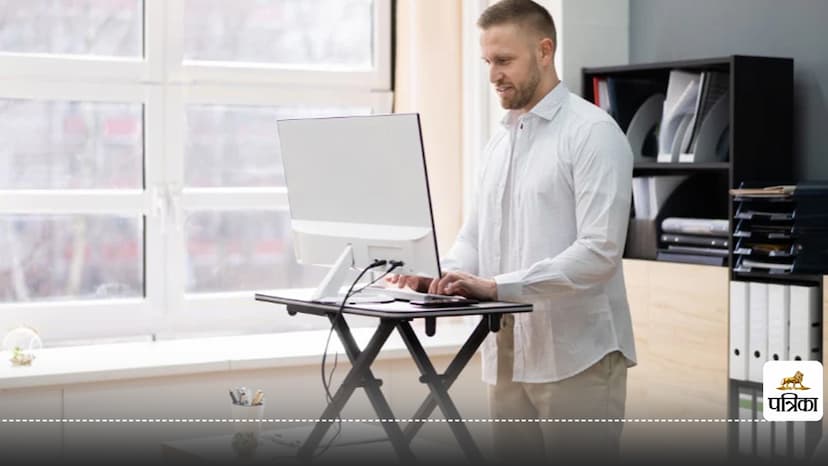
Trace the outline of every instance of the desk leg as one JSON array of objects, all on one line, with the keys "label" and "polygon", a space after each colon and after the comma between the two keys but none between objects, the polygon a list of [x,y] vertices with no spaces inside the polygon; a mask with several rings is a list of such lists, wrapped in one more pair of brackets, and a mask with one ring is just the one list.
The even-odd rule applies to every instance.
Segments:
[{"label": "desk leg", "polygon": [[469,431],[461,419],[459,412],[448,394],[447,388],[453,380],[444,382],[444,376],[437,374],[429,358],[413,330],[409,322],[403,321],[397,323],[397,328],[409,351],[418,367],[424,381],[430,389],[430,398],[438,405],[447,419],[460,421],[458,422],[447,422],[467,457],[472,464],[479,464],[483,462],[483,457],[473,440]]},{"label": "desk leg", "polygon": [[[448,390],[468,363],[473,357],[477,350],[485,339],[489,332],[489,322],[487,317],[483,317],[472,333],[448,366],[443,376],[443,380],[446,390]],[[412,419],[419,420],[429,418],[437,405],[433,396],[429,394],[412,417]],[[405,426],[404,434],[407,441],[411,442],[423,425],[423,422],[412,421]]]},{"label": "desk leg", "polygon": [[333,398],[320,417],[308,438],[299,450],[298,455],[301,460],[309,462],[324,436],[357,387],[363,387],[379,418],[389,421],[381,423],[399,458],[405,462],[409,462],[415,459],[398,425],[394,421],[395,417],[379,387],[379,382],[369,368],[394,329],[393,323],[382,321],[364,350],[360,351],[344,318],[336,319],[331,315],[331,320],[351,362],[352,366]]}]

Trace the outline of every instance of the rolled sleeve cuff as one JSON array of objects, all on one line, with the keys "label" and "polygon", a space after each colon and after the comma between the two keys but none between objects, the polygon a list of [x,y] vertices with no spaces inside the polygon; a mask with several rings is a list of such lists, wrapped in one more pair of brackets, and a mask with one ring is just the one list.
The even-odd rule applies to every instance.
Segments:
[{"label": "rolled sleeve cuff", "polygon": [[520,272],[511,272],[493,277],[497,287],[497,299],[500,301],[516,301],[522,296],[523,286]]}]

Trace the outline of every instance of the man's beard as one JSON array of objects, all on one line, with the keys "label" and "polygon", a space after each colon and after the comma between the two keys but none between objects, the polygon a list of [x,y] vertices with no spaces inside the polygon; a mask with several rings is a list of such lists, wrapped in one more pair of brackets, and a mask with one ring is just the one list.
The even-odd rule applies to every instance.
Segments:
[{"label": "man's beard", "polygon": [[511,99],[506,98],[505,96],[501,97],[501,104],[504,109],[511,110],[521,109],[527,106],[533,98],[541,79],[540,73],[534,66],[530,75],[526,83],[521,86],[513,85],[514,95]]}]

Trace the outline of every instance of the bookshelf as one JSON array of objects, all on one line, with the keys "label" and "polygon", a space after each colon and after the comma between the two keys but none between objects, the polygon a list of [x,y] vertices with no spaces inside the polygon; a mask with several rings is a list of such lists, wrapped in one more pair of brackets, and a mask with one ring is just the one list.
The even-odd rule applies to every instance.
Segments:
[{"label": "bookshelf", "polygon": [[[666,94],[671,72],[675,70],[693,73],[718,72],[727,74],[728,86],[727,132],[723,138],[727,155],[726,160],[696,162],[658,162],[654,153],[636,157],[633,172],[634,177],[660,177],[686,175],[683,196],[676,187],[674,203],[668,198],[651,222],[632,221],[624,257],[632,259],[654,259],[661,234],[660,222],[667,217],[713,218],[724,220],[732,218],[733,208],[727,191],[745,181],[764,183],[793,183],[792,152],[793,89],[793,59],[735,55],[725,57],[604,67],[584,68],[582,72],[584,99],[595,103],[594,80],[609,79],[648,82]],[[637,108],[615,109],[610,113],[622,122],[630,119],[619,114],[635,112]],[[729,238],[726,260],[723,265],[729,267],[732,263],[733,238]],[[615,102],[629,104],[631,99],[624,100],[616,91]]]},{"label": "bookshelf", "polygon": [[[599,101],[608,95],[607,89],[596,87],[596,80],[623,79],[655,83],[652,87],[666,94],[673,70],[691,73],[719,72],[727,75],[727,134],[720,144],[726,144],[726,157],[715,160],[703,157],[701,162],[659,162],[653,153],[644,154],[639,139],[627,133],[636,156],[632,176],[654,178],[682,175],[695,182],[690,192],[680,196],[678,187],[669,196],[679,198],[671,204],[667,199],[649,225],[632,215],[625,254],[626,264],[638,263],[637,269],[652,268],[647,293],[656,293],[651,277],[665,275],[671,264],[649,260],[633,261],[629,259],[654,259],[635,240],[658,242],[661,236],[660,223],[666,217],[684,217],[726,219],[729,223],[726,261],[722,267],[697,267],[693,270],[699,277],[718,276],[715,283],[754,282],[769,286],[810,287],[818,298],[818,311],[823,323],[828,316],[825,269],[803,273],[796,270],[783,274],[764,271],[741,271],[736,269],[737,257],[733,252],[738,240],[733,234],[736,224],[733,220],[740,205],[729,196],[729,189],[743,186],[762,186],[797,183],[793,171],[793,59],[735,55],[726,57],[582,69],[584,99],[594,102],[597,89]],[[778,424],[749,422],[727,424],[727,455],[733,458],[768,459],[773,458],[799,460],[812,451],[822,434],[823,425],[816,423],[796,423]],[[718,384],[712,395],[726,406],[726,417],[730,419],[751,418],[761,420],[762,385],[749,377],[732,376],[735,363],[713,358],[718,364],[716,374],[710,376]],[[730,313],[699,333],[700,341],[718,342],[714,354],[733,359],[732,302],[722,304],[734,292],[708,285],[700,295],[717,296],[720,302]],[[687,276],[688,271],[668,278],[674,282],[671,297],[698,290],[695,283],[676,280],[676,276]],[[706,313],[716,307],[699,299],[688,300],[687,312]],[[635,302],[636,292],[631,292],[631,309],[635,318],[646,306]],[[644,349],[648,347],[650,337],[640,329],[654,324],[647,319],[648,325],[639,323],[635,330],[644,335]],[[611,113],[623,128],[623,122],[631,123],[629,116],[619,115],[617,108]],[[827,333],[821,328],[819,343],[824,353]],[[616,103],[625,102],[617,96],[622,86],[615,85]],[[692,362],[682,363],[683,371],[695,367]],[[751,341],[745,355],[755,357]],[[655,306],[661,312],[672,303]],[[637,101],[627,98],[626,102],[632,106]],[[762,358],[768,358],[769,347]]]}]

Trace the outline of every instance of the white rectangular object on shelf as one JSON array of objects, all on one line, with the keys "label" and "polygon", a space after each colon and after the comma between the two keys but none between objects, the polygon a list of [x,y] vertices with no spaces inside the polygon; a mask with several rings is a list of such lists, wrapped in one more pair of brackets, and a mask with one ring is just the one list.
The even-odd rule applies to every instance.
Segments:
[{"label": "white rectangular object on shelf", "polygon": [[789,347],[789,301],[790,289],[788,285],[775,284],[768,284],[768,358],[771,360],[779,360],[783,361],[788,360],[789,356],[788,345]]},{"label": "white rectangular object on shelf", "polygon": [[789,336],[790,360],[818,360],[820,356],[821,332],[819,310],[819,289],[815,287],[790,286],[790,319]]},{"label": "white rectangular object on shelf", "polygon": [[735,281],[731,281],[730,286],[730,321],[729,330],[730,334],[729,363],[729,378],[746,381],[748,378],[748,365],[749,361],[748,340],[748,305],[749,301],[748,286],[748,282]]},{"label": "white rectangular object on shelf", "polygon": [[762,383],[764,362],[767,361],[768,347],[768,285],[765,283],[749,282],[749,356],[748,379],[753,382]]}]

